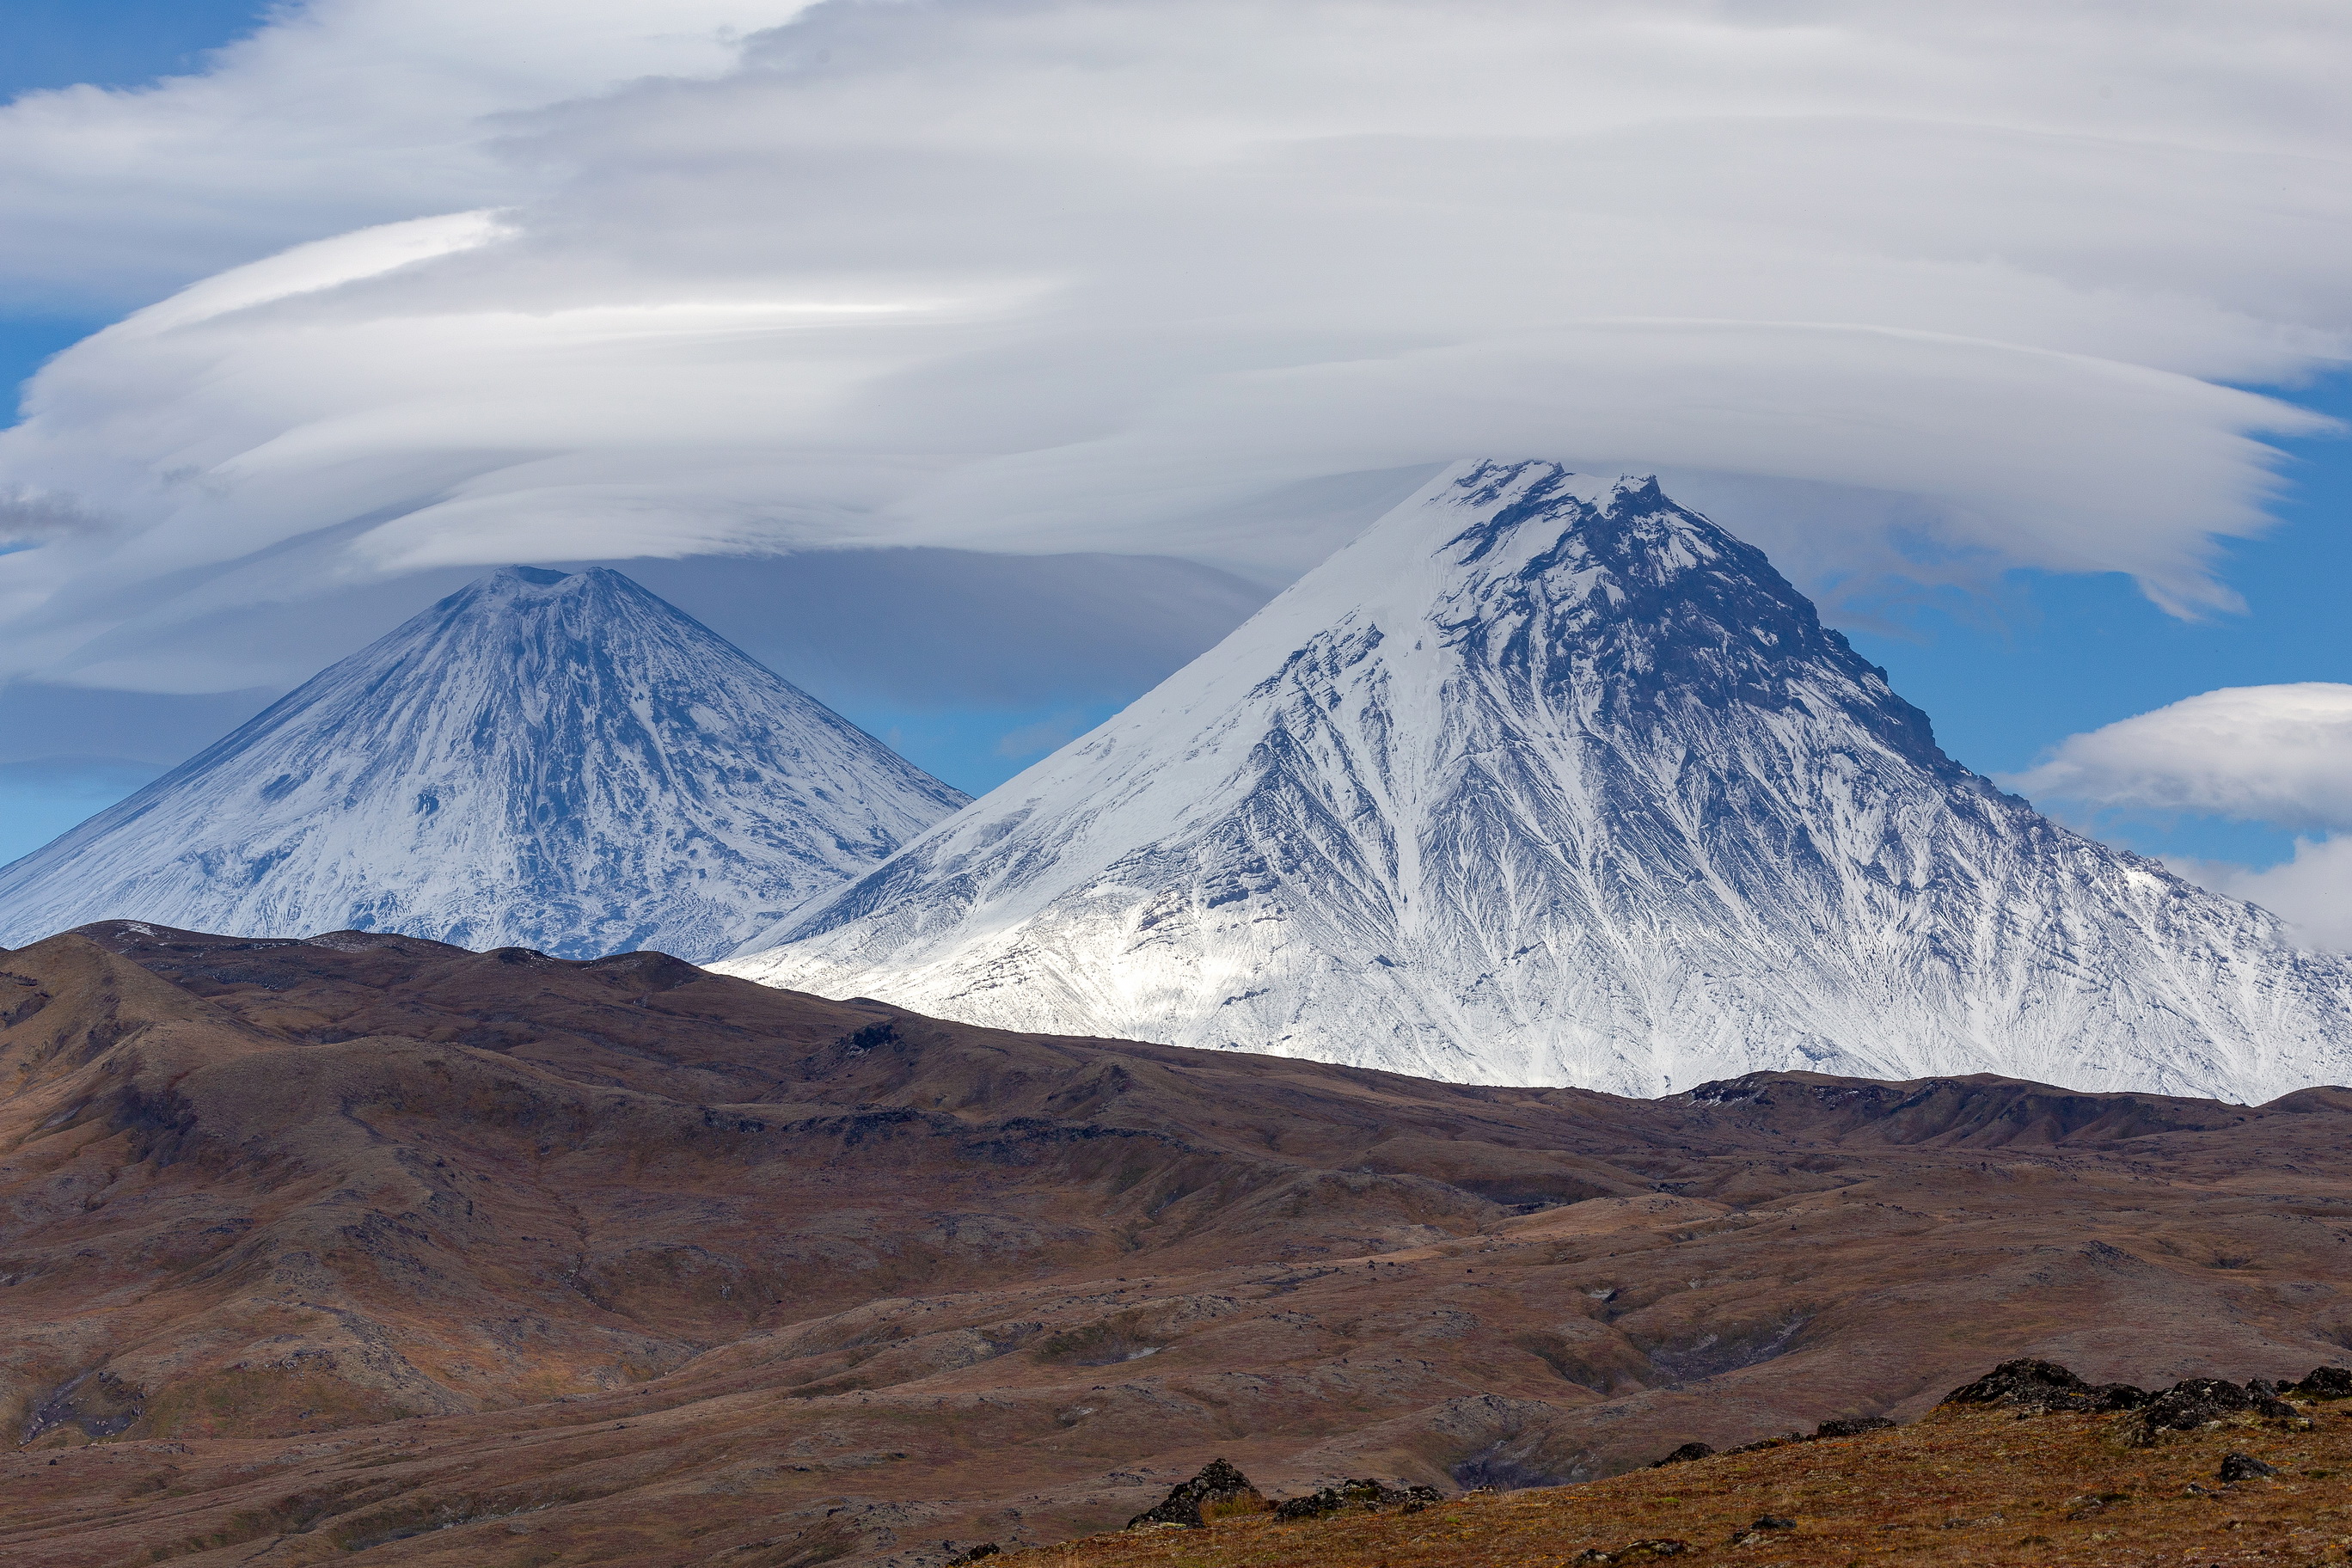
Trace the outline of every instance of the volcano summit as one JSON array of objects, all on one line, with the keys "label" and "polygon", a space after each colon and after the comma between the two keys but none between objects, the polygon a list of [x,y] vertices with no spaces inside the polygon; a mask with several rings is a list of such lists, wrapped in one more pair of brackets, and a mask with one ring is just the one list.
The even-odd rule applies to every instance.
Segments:
[{"label": "volcano summit", "polygon": [[1289,1054],[1464,1081],[1564,1084],[1651,1096],[1765,1068],[1893,1078],[1990,1071],[2061,1084],[2253,1099],[2352,1076],[2352,959],[2294,950],[2274,917],[2060,827],[1943,753],[1928,725],[1758,552],[1638,479],[1594,479],[1548,463],[1456,465],[1145,699],[746,946],[728,972],[831,995],[865,994],[975,1024]]},{"label": "volcano summit", "polygon": [[719,954],[806,899],[845,882],[967,801],[628,577],[604,568],[575,574],[515,566],[479,579],[305,684],[180,768],[0,872],[0,942],[18,944],[89,920],[118,917],[247,935],[299,935],[346,928],[402,932],[477,948],[520,944],[573,958],[655,946],[693,958]]}]

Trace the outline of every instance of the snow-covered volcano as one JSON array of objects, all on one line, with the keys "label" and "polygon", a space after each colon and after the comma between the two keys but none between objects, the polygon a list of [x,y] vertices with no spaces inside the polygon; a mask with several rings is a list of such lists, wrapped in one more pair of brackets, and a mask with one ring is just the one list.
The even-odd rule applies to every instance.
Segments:
[{"label": "snow-covered volcano", "polygon": [[2352,1076],[2352,961],[2291,950],[2273,917],[2059,827],[1942,753],[1928,726],[1756,551],[1637,479],[1593,480],[1549,464],[1479,464],[1451,469],[1133,707],[913,842],[884,866],[748,943],[730,972],[834,995],[863,994],[974,1023],[1294,1054],[1458,1080],[1570,1084],[1648,1096],[1764,1068],[1893,1078],[1990,1070],[2057,1083],[2252,1098]]},{"label": "snow-covered volcano", "polygon": [[516,944],[571,957],[654,946],[691,959],[719,956],[811,896],[844,884],[967,801],[620,573],[509,568],[475,582],[310,681],[194,759],[0,873],[0,942],[16,945],[88,921],[121,916],[218,933],[296,935],[347,928],[397,931],[478,948]]}]

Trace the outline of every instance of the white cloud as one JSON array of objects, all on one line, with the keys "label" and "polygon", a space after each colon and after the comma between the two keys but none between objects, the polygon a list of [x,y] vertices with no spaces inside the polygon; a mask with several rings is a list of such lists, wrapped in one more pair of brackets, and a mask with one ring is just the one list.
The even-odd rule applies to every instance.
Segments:
[{"label": "white cloud", "polygon": [[544,173],[498,155],[504,116],[590,95],[646,76],[708,77],[734,68],[743,34],[791,19],[807,0],[293,0],[253,35],[215,53],[208,70],[130,89],[84,86],[27,93],[0,108],[0,199],[11,219],[0,235],[0,287],[9,297],[74,308],[142,302],[194,278],[346,228],[522,198],[546,187]]},{"label": "white cloud", "polygon": [[2303,942],[2324,949],[2352,952],[2352,836],[2339,836],[2318,841],[2299,839],[2292,860],[2260,871],[2222,862],[2175,859],[2168,862],[2180,874],[2217,892],[2260,905],[2286,919]]},{"label": "white cloud", "polygon": [[[0,562],[7,668],[105,684],[153,681],[154,626],[322,585],[495,561],[876,545],[1182,553],[1275,580],[1314,561],[1389,482],[1338,480],[1487,452],[1662,470],[1801,571],[1885,570],[1894,525],[1964,563],[2133,573],[2160,602],[2186,610],[2231,602],[2207,573],[2215,537],[2259,531],[2274,477],[2263,435],[2318,428],[2310,416],[2222,384],[2285,381],[2342,358],[2352,338],[2352,181],[2343,164],[2352,12],[2288,0],[2171,8],[2020,0],[1934,8],[1882,0],[1246,5],[1232,0],[833,0],[751,39],[727,70],[718,27],[753,6],[599,3],[575,46],[569,5],[347,3],[314,8],[164,99],[207,163],[89,160],[157,141],[161,99],[89,94],[42,110],[80,117],[9,154],[54,205],[26,278],[106,273],[124,238],[183,234],[173,181],[224,193],[233,240],[495,205],[496,217],[427,218],[312,247],[207,282],[68,352],[32,385],[26,423],[0,438],[0,488],[23,519],[72,518]],[[289,127],[317,129],[289,174],[275,169]],[[638,50],[655,18],[687,41]]]},{"label": "white cloud", "polygon": [[2217,689],[2067,739],[2039,766],[2001,782],[2026,794],[2127,813],[2195,814],[2263,822],[2294,831],[2332,830],[2330,837],[2298,839],[2293,859],[2265,869],[2211,860],[2173,859],[2173,868],[2217,892],[2262,905],[2286,919],[2303,940],[2318,946],[2352,951],[2352,684],[2309,682]]},{"label": "white cloud", "polygon": [[2352,686],[2326,681],[2217,689],[2067,739],[2036,767],[2002,782],[2034,797],[2050,796],[2126,811],[2183,812],[2265,822],[2290,829],[2352,830]]}]

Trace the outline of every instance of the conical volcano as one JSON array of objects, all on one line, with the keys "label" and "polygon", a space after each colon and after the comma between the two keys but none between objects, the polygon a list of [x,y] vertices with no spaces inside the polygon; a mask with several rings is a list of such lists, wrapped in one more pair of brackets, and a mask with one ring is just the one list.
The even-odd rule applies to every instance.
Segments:
[{"label": "conical volcano", "polygon": [[2200,891],[2154,863],[2071,834],[1942,753],[1927,721],[1752,548],[1640,479],[1592,479],[1549,464],[1458,464],[1132,708],[925,835],[860,881],[779,924],[725,968],[824,994],[865,994],[980,1024],[1285,1053],[1465,1081],[1570,1084],[1651,1096],[1767,1068],[1891,1078],[1989,1071],[2063,1084],[2257,1098],[2352,1075],[2352,962],[2293,951],[2267,912]]},{"label": "conical volcano", "polygon": [[622,574],[602,568],[572,574],[519,566],[480,579],[320,674],[191,761],[0,873],[0,941],[14,945],[97,919],[127,918],[232,934],[299,935],[341,929],[394,931],[477,948],[516,944],[572,958],[652,946],[693,959],[718,956],[800,903],[858,876],[966,800]]}]

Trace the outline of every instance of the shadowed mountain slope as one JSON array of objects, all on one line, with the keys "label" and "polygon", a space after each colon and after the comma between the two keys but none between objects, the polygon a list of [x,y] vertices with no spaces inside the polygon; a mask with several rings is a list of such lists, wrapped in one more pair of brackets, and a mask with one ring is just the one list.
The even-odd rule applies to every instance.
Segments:
[{"label": "shadowed mountain slope", "polygon": [[761,987],[647,952],[583,962],[358,932],[255,942],[114,921],[0,955],[0,1409],[21,1448],[0,1465],[0,1552],[12,1563],[346,1562],[937,1565],[979,1539],[1041,1542],[1120,1523],[1219,1453],[1277,1492],[1368,1472],[1451,1488],[1604,1476],[1694,1438],[1719,1446],[1834,1416],[1909,1413],[2007,1355],[2047,1353],[2094,1377],[2297,1376],[2352,1343],[2346,1093],[2315,1089],[2263,1109],[1970,1078],[1895,1084],[1764,1073],[1665,1100],[1438,1083],[1295,1059],[1008,1033]]}]

